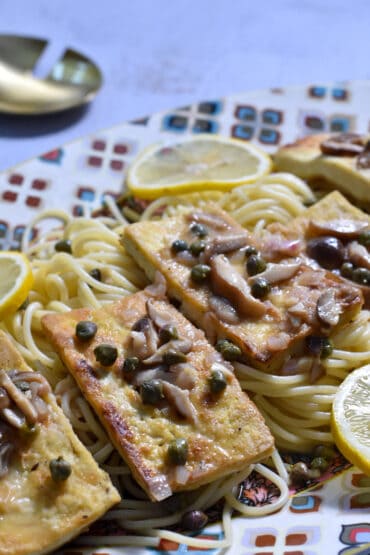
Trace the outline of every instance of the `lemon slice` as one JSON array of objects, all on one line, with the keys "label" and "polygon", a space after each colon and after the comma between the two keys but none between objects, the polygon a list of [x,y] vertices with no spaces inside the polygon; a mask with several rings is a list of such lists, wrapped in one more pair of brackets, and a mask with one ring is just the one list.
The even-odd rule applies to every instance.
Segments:
[{"label": "lemon slice", "polygon": [[335,397],[332,410],[332,432],[337,446],[346,458],[365,473],[370,475],[370,364],[351,372],[341,385]]},{"label": "lemon slice", "polygon": [[251,183],[271,171],[272,164],[269,155],[251,143],[216,135],[196,135],[177,143],[161,144],[153,144],[140,153],[129,169],[127,177],[127,184],[132,193],[143,198],[152,199],[164,195],[171,195],[198,191],[204,188],[223,190],[228,190],[238,185]]},{"label": "lemon slice", "polygon": [[26,256],[21,253],[17,252],[2,251],[0,254],[0,319],[16,311],[26,299],[33,283],[33,276],[30,264]]}]

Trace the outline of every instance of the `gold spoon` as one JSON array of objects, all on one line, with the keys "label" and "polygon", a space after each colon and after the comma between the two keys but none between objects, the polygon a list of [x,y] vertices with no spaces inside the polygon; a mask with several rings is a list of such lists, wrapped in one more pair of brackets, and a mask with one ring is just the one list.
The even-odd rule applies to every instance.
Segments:
[{"label": "gold spoon", "polygon": [[41,55],[45,51],[48,41],[42,39],[0,34],[0,112],[28,115],[45,114],[60,111],[87,103],[93,99],[102,85],[102,75],[95,63],[75,50],[67,49],[55,64],[44,79],[37,78],[32,73]]}]

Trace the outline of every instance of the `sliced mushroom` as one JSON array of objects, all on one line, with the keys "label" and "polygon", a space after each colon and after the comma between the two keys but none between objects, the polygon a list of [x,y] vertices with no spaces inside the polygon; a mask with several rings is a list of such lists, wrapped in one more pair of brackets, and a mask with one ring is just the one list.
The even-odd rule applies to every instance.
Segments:
[{"label": "sliced mushroom", "polygon": [[334,288],[330,288],[321,294],[317,301],[316,310],[317,315],[320,321],[324,324],[330,326],[334,326],[338,324],[340,318],[341,312],[341,304],[337,301]]},{"label": "sliced mushroom", "polygon": [[230,263],[224,255],[217,255],[211,259],[211,281],[213,291],[218,295],[226,297],[235,307],[238,312],[243,315],[253,317],[261,317],[265,315],[267,311],[266,305],[261,301],[252,296],[249,286],[245,280]]},{"label": "sliced mushroom", "polygon": [[349,240],[357,238],[361,232],[369,228],[369,223],[364,221],[344,219],[340,219],[336,220],[331,220],[327,221],[323,220],[310,220],[308,227],[308,232],[313,235],[327,235]]},{"label": "sliced mushroom", "polygon": [[301,266],[303,261],[298,261],[291,263],[283,263],[279,264],[269,263],[266,269],[262,272],[257,275],[250,278],[248,280],[249,283],[253,283],[257,278],[264,278],[272,285],[291,278],[295,275]]},{"label": "sliced mushroom", "polygon": [[4,477],[8,473],[9,467],[10,459],[15,449],[14,445],[7,436],[4,432],[4,423],[0,432],[0,478]]},{"label": "sliced mushroom", "polygon": [[340,156],[355,156],[363,151],[364,145],[364,140],[362,136],[358,134],[354,133],[344,133],[340,134],[331,136],[320,144],[320,148],[322,153],[327,155]]},{"label": "sliced mushroom", "polygon": [[146,308],[149,316],[154,323],[158,329],[160,329],[167,325],[174,325],[176,328],[176,322],[174,322],[172,317],[167,310],[163,308],[161,309],[158,305],[153,299],[149,299],[146,303]]},{"label": "sliced mushroom", "polygon": [[160,365],[160,366],[135,373],[131,383],[136,386],[140,386],[145,382],[153,379],[166,380],[171,378],[166,370],[165,366]]},{"label": "sliced mushroom", "polygon": [[165,396],[169,403],[174,405],[179,414],[194,424],[198,424],[198,417],[195,408],[190,399],[189,392],[188,390],[184,390],[177,386],[168,382],[163,382],[163,392]]},{"label": "sliced mushroom", "polygon": [[230,235],[226,235],[218,237],[207,243],[203,256],[204,261],[208,261],[211,257],[215,255],[234,251],[241,248],[246,246],[248,243],[248,237],[247,233],[241,232],[243,233],[237,233]]},{"label": "sliced mushroom", "polygon": [[170,372],[166,374],[173,375],[175,380],[174,384],[183,389],[191,390],[195,387],[197,380],[197,372],[196,368],[192,365],[188,363],[180,363],[170,366]]},{"label": "sliced mushroom", "polygon": [[149,357],[144,359],[143,362],[146,365],[156,364],[161,362],[164,354],[170,351],[175,351],[180,352],[186,354],[190,352],[192,347],[192,342],[187,339],[178,339],[167,342],[160,347],[156,349],[156,352]]},{"label": "sliced mushroom", "polygon": [[224,297],[217,296],[212,294],[209,298],[209,306],[214,312],[218,319],[228,324],[232,325],[236,325],[241,321],[236,310],[229,300]]},{"label": "sliced mushroom", "polygon": [[153,283],[145,288],[145,291],[150,294],[154,296],[154,297],[161,298],[165,297],[167,288],[167,285],[166,280],[162,273],[156,270]]},{"label": "sliced mushroom", "polygon": [[348,245],[348,256],[351,262],[357,266],[363,267],[369,269],[370,269],[370,254],[365,246],[360,244],[354,241]]},{"label": "sliced mushroom", "polygon": [[[12,380],[4,370],[0,368],[0,386],[5,389],[8,394],[10,398],[18,408],[27,420],[28,424],[33,425],[36,423],[38,415],[36,410],[32,403],[22,391],[14,384]],[[11,409],[4,408],[2,413]]]},{"label": "sliced mushroom", "polygon": [[220,216],[212,213],[208,213],[199,211],[200,212],[192,212],[187,215],[187,220],[191,222],[195,222],[204,224],[208,227],[218,231],[223,230],[230,228],[230,224],[229,224]]},{"label": "sliced mushroom", "polygon": [[151,357],[156,352],[159,341],[158,335],[150,318],[146,317],[143,317],[134,324],[128,337],[129,347],[132,353],[132,356],[136,356],[140,359]]}]

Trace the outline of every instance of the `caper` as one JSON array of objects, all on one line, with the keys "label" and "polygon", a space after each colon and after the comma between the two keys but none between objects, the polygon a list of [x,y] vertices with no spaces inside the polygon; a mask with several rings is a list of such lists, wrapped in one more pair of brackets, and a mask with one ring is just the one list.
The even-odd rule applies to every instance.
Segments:
[{"label": "caper", "polygon": [[123,371],[129,373],[131,373],[135,371],[139,367],[140,361],[137,357],[133,356],[134,357],[128,357],[124,360],[123,367]]},{"label": "caper", "polygon": [[370,230],[365,230],[360,234],[358,238],[358,242],[363,245],[368,246],[370,245]]},{"label": "caper", "polygon": [[72,472],[72,468],[70,463],[63,459],[60,455],[57,459],[52,459],[49,463],[49,467],[52,479],[55,481],[64,481],[68,479]]},{"label": "caper", "polygon": [[167,453],[168,453],[168,457],[171,463],[175,465],[183,465],[186,463],[188,456],[188,444],[186,439],[180,438],[170,442]]},{"label": "caper", "polygon": [[337,237],[326,236],[312,239],[307,244],[307,252],[309,256],[317,261],[319,265],[326,269],[331,270],[338,268],[342,265],[345,253],[343,244]]},{"label": "caper", "polygon": [[306,339],[306,344],[309,351],[313,354],[322,358],[326,358],[330,356],[333,350],[332,343],[329,338],[325,337],[315,336],[308,336]]},{"label": "caper", "polygon": [[98,281],[101,281],[102,279],[102,275],[100,269],[96,268],[93,268],[89,273],[91,277]]},{"label": "caper", "polygon": [[156,379],[151,379],[153,380],[148,380],[142,383],[140,389],[140,393],[143,404],[157,405],[163,398],[163,389],[161,381]]},{"label": "caper", "polygon": [[317,469],[321,472],[323,472],[328,468],[329,464],[329,463],[326,458],[320,457],[315,457],[311,462],[311,469]]},{"label": "caper", "polygon": [[251,256],[252,255],[257,255],[258,253],[257,249],[253,246],[252,245],[248,245],[245,249],[245,251],[244,251],[247,258]]},{"label": "caper", "polygon": [[350,262],[344,262],[341,267],[340,270],[340,272],[343,277],[351,279],[352,277],[353,272],[354,268],[353,264]]},{"label": "caper", "polygon": [[197,283],[201,283],[205,281],[208,277],[211,271],[211,270],[210,266],[203,264],[198,264],[194,266],[193,266],[191,270],[191,279]]},{"label": "caper", "polygon": [[232,361],[239,359],[242,353],[240,348],[236,345],[226,339],[222,339],[216,342],[216,349],[220,352],[225,360]]},{"label": "caper", "polygon": [[253,296],[260,299],[264,299],[268,294],[270,292],[271,288],[270,283],[264,278],[260,277],[255,279],[251,286],[251,292]]},{"label": "caper", "polygon": [[352,280],[359,284],[364,285],[369,285],[370,283],[370,272],[367,268],[359,267],[354,270],[352,274]]},{"label": "caper", "polygon": [[260,256],[257,254],[253,254],[249,256],[249,257],[246,264],[248,275],[253,276],[262,272],[266,269],[266,263],[264,259]]},{"label": "caper", "polygon": [[71,240],[60,240],[56,242],[54,246],[55,251],[60,252],[65,252],[71,254],[72,252]]},{"label": "caper", "polygon": [[186,241],[179,239],[176,240],[172,242],[171,248],[172,252],[177,253],[188,250],[188,245]]},{"label": "caper", "polygon": [[227,386],[227,382],[224,373],[220,370],[216,370],[212,371],[211,375],[208,381],[209,381],[209,385],[211,392],[217,394],[217,393],[221,393]]},{"label": "caper", "polygon": [[30,386],[29,382],[25,381],[20,381],[15,383],[16,386],[20,391],[25,392],[30,390]]},{"label": "caper", "polygon": [[160,340],[162,343],[166,343],[174,339],[178,339],[178,332],[176,327],[170,324],[164,326],[160,329],[159,336]]},{"label": "caper", "polygon": [[96,359],[101,365],[105,366],[109,366],[113,364],[116,360],[118,356],[118,352],[116,347],[112,345],[108,344],[102,344],[97,346],[94,350],[94,354]]},{"label": "caper", "polygon": [[88,321],[81,321],[79,322],[78,322],[75,329],[75,333],[77,338],[82,341],[88,341],[92,339],[96,334],[98,329],[96,324],[94,322]]},{"label": "caper", "polygon": [[208,521],[208,517],[203,511],[197,510],[190,510],[182,515],[181,523],[181,527],[185,530],[192,531],[196,531],[200,530],[205,527]]},{"label": "caper", "polygon": [[195,235],[196,235],[201,238],[204,237],[208,235],[208,230],[206,226],[202,224],[193,222],[190,226],[190,231]]},{"label": "caper", "polygon": [[191,243],[189,249],[194,256],[198,256],[199,254],[205,250],[206,246],[206,242],[202,240],[201,240]]},{"label": "caper", "polygon": [[315,447],[314,452],[314,456],[316,457],[320,457],[324,458],[329,461],[333,459],[336,455],[336,451],[330,446],[326,445],[319,445]]},{"label": "caper", "polygon": [[179,351],[170,350],[163,354],[163,355],[162,359],[165,364],[170,365],[186,362],[187,358],[185,354]]}]

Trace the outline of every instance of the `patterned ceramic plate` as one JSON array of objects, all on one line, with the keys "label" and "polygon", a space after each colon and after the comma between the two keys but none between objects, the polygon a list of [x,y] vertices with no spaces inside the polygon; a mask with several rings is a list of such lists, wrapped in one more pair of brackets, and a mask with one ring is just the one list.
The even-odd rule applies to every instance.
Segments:
[{"label": "patterned ceramic plate", "polygon": [[[217,133],[253,141],[271,153],[281,144],[303,135],[326,131],[340,132],[349,131],[370,132],[370,82],[350,82],[251,92],[203,102],[114,127],[97,133],[43,154],[0,175],[0,248],[18,248],[25,224],[44,208],[63,208],[78,217],[86,206],[98,207],[106,195],[118,195],[122,188],[123,176],[132,158],[144,147],[153,142],[199,133]],[[227,551],[228,555],[299,555],[370,554],[370,479],[353,468],[318,486],[312,492],[304,492],[292,497],[290,505],[276,514],[254,519],[235,519],[233,546]],[[199,554],[216,555],[216,551],[192,548],[170,542],[163,542],[159,549],[106,548],[102,538],[99,549],[90,549],[85,552],[109,555],[162,555]],[[254,481],[252,491],[253,501],[262,496],[273,495],[267,484]],[[95,530],[96,537],[112,534],[119,535],[119,530],[110,531],[99,525]],[[85,551],[75,545],[71,545],[62,552],[71,555],[79,555]],[[206,530],[206,537],[220,538],[220,531],[217,525]],[[339,461],[333,473],[343,469],[343,462]]]}]

